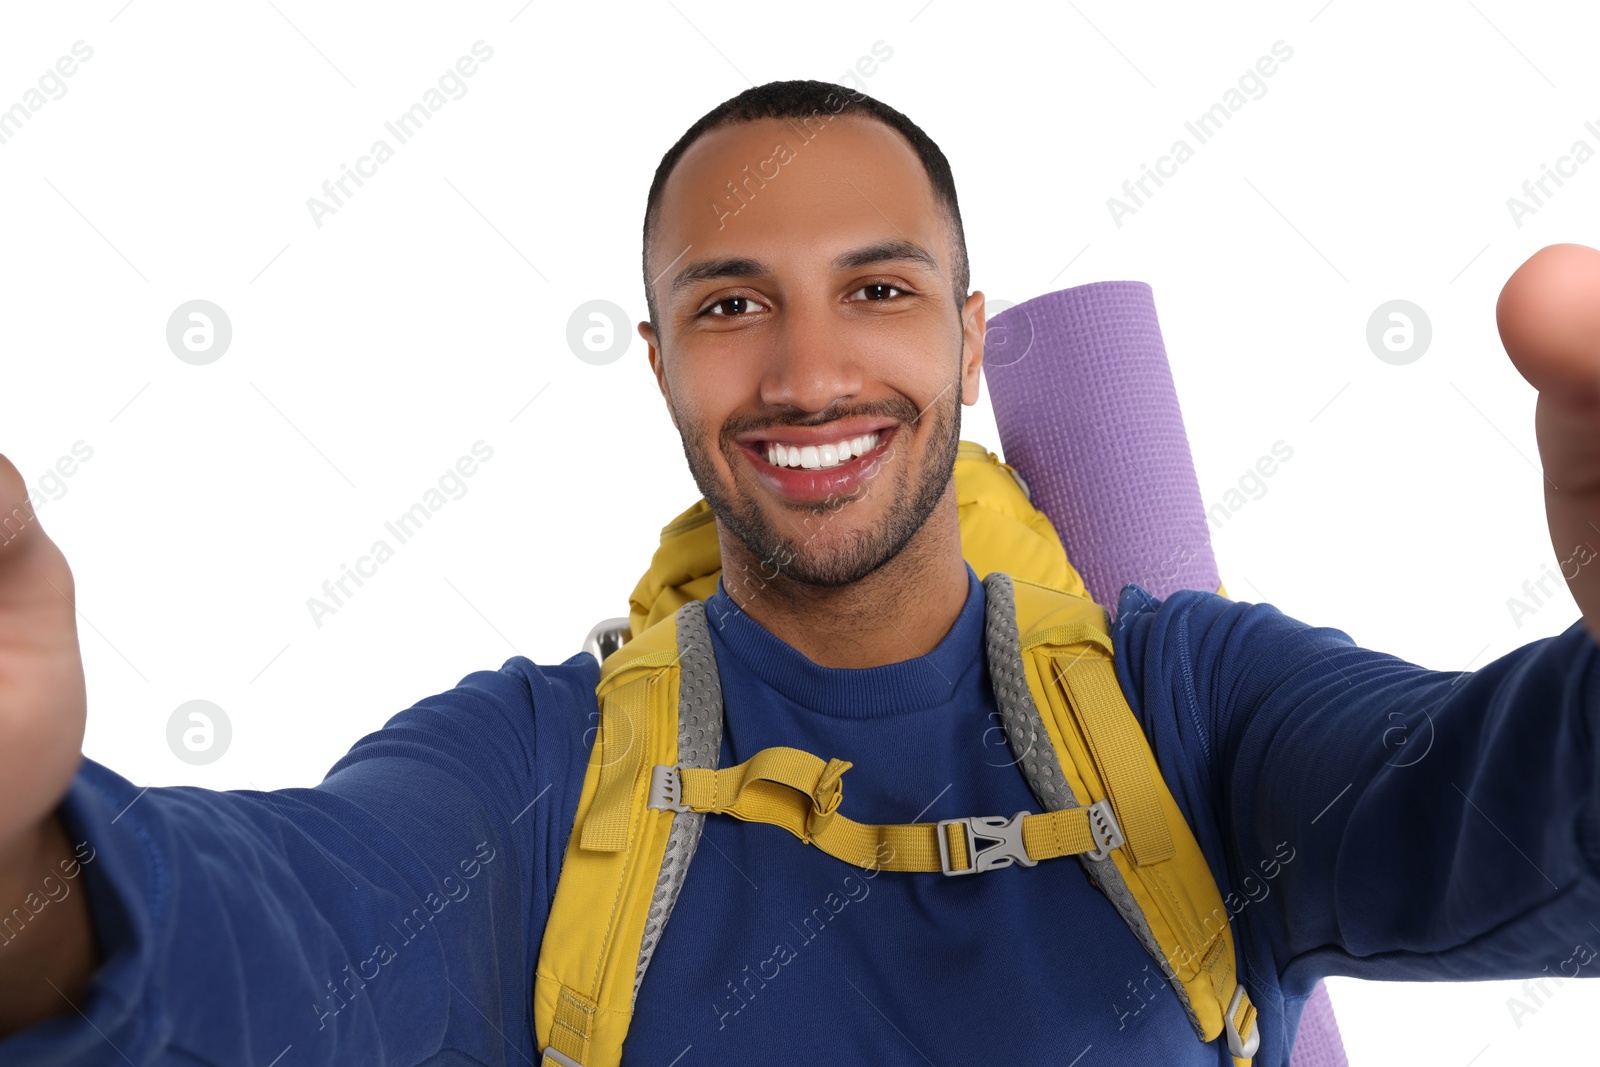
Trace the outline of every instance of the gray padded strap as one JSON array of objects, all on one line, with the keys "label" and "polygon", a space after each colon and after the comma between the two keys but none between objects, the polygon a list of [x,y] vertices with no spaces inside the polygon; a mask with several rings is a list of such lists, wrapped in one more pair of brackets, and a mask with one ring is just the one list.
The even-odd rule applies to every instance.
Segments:
[{"label": "gray padded strap", "polygon": [[[1010,575],[996,571],[985,577],[986,607],[985,642],[994,693],[1011,750],[1037,800],[1047,810],[1063,810],[1081,806],[1067,782],[1030,690],[1022,657],[1016,614],[1014,587]],[[1184,987],[1167,960],[1142,911],[1112,859],[1092,860],[1085,854],[1077,854],[1091,882],[1107,896],[1168,979],[1200,1040],[1205,1040],[1204,1027],[1195,1012]]]},{"label": "gray padded strap", "polygon": [[[703,604],[697,600],[682,605],[676,615],[676,636],[680,667],[678,724],[679,766],[715,769],[719,760],[723,718],[722,695]],[[705,812],[675,812],[663,861],[651,901],[641,945],[634,986],[635,999],[651,958],[679,894],[702,829]]]}]

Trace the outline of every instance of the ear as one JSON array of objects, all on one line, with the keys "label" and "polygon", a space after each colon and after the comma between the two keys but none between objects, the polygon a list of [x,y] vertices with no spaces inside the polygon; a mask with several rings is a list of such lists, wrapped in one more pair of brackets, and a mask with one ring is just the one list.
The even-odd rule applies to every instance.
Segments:
[{"label": "ear", "polygon": [[976,404],[979,398],[980,370],[984,353],[984,343],[986,330],[985,297],[981,291],[972,291],[964,303],[962,317],[964,348],[961,372],[962,390],[962,404],[969,406]]},{"label": "ear", "polygon": [[648,320],[637,323],[637,331],[648,347],[648,357],[651,368],[656,378],[659,389],[667,405],[669,415],[675,428],[677,424],[666,378],[663,358],[655,330]]}]

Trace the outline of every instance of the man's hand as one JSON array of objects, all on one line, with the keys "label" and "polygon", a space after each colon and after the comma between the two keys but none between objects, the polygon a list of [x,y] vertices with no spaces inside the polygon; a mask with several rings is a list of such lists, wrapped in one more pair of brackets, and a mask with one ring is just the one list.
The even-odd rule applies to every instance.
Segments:
[{"label": "man's hand", "polygon": [[1600,644],[1600,251],[1578,244],[1557,244],[1542,248],[1513,273],[1503,288],[1495,310],[1503,344],[1517,370],[1540,392],[1536,407],[1536,438],[1542,459],[1548,524],[1560,567],[1592,637]]},{"label": "man's hand", "polygon": [[[80,764],[86,717],[85,683],[75,621],[73,578],[64,556],[42,530],[28,498],[25,481],[6,457],[0,454],[0,855],[10,854],[26,836],[35,836],[64,796]],[[16,901],[3,900],[0,909],[7,909]]]}]

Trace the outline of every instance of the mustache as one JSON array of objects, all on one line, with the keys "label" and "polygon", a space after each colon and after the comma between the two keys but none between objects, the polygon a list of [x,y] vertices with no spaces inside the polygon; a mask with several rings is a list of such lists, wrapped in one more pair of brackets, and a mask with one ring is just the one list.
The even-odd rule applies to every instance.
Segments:
[{"label": "mustache", "polygon": [[753,417],[731,419],[723,426],[723,435],[728,438],[743,434],[783,427],[810,427],[850,418],[870,417],[877,418],[890,418],[906,424],[915,423],[922,413],[908,400],[902,398],[872,404],[829,409],[813,415],[792,415],[764,418]]}]

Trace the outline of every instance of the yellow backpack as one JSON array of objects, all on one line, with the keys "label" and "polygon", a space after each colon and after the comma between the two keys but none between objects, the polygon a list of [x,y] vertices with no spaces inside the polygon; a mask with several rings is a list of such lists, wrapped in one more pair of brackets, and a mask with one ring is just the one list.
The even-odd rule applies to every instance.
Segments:
[{"label": "yellow backpack", "polygon": [[914,824],[866,825],[837,814],[847,762],[785,747],[766,748],[738,766],[718,769],[723,707],[703,601],[715,590],[720,561],[710,510],[702,499],[663,528],[660,547],[630,599],[629,639],[604,655],[597,691],[601,719],[538,959],[534,995],[535,1035],[547,1066],[618,1067],[639,985],[675,901],[707,813],[782,825],[798,838],[856,866],[957,876],[1063,856],[1077,856],[1093,884],[1106,894],[1173,986],[1200,1041],[1225,1036],[1236,1067],[1249,1067],[1260,1040],[1254,1005],[1236,974],[1234,941],[1216,881],[1116,680],[1106,612],[1090,599],[1048,519],[1032,506],[1017,472],[979,445],[962,440],[954,469],[964,556],[985,585],[987,658],[1005,734],[1042,812],[974,816]]}]

